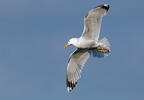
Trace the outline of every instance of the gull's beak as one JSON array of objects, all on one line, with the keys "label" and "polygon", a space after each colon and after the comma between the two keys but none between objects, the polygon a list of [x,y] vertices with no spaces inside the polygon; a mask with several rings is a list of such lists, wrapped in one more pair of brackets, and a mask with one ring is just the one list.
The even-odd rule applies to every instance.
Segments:
[{"label": "gull's beak", "polygon": [[65,45],[64,48],[68,47],[70,44],[69,43]]}]

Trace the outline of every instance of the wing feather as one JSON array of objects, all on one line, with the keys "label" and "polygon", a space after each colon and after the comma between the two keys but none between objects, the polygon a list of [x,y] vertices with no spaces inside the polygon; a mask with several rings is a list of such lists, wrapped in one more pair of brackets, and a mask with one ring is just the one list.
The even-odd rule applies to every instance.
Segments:
[{"label": "wing feather", "polygon": [[68,63],[67,72],[66,83],[68,92],[72,91],[76,85],[78,81],[80,78],[80,74],[83,67],[83,66],[89,57],[89,55],[90,55],[88,50],[86,49],[78,49],[73,53],[72,54],[69,59]]},{"label": "wing feather", "polygon": [[102,18],[107,12],[109,8],[109,5],[101,5],[91,10],[85,15],[84,20],[84,29],[83,33],[81,37],[87,39],[94,40],[98,41],[100,30]]}]

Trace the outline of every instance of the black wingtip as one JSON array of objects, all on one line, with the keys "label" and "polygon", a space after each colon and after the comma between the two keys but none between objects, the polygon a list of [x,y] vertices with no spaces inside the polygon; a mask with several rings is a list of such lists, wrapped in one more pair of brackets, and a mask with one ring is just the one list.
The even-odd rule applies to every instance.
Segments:
[{"label": "black wingtip", "polygon": [[66,81],[67,91],[70,92],[76,87],[77,82],[73,83],[69,81],[68,80],[67,78]]},{"label": "black wingtip", "polygon": [[104,4],[100,5],[94,8],[101,7],[107,10],[108,11],[110,7],[111,6],[107,4]]},{"label": "black wingtip", "polygon": [[110,6],[107,4],[103,4],[102,7],[103,8],[107,10],[109,10]]}]

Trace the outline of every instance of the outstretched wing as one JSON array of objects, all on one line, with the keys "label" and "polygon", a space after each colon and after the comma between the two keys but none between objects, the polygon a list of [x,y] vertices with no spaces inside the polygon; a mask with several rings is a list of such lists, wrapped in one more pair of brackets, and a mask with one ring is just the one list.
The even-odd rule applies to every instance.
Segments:
[{"label": "outstretched wing", "polygon": [[89,55],[90,55],[88,50],[86,49],[76,49],[78,50],[74,51],[74,54],[73,52],[69,59],[68,64],[67,70],[66,83],[68,92],[72,91],[76,85],[78,81],[80,78],[80,74],[83,67],[83,66],[89,57]]},{"label": "outstretched wing", "polygon": [[109,5],[108,4],[105,4],[98,6],[95,8],[91,10],[85,15],[84,20],[84,29],[83,33],[81,37],[87,39],[94,40],[98,41],[100,30],[102,17],[106,14],[109,8]]}]

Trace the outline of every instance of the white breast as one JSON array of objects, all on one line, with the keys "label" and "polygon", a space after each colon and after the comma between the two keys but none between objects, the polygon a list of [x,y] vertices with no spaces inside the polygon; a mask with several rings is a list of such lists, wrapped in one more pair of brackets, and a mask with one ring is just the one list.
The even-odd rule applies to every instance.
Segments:
[{"label": "white breast", "polygon": [[94,44],[95,46],[97,42],[93,40],[81,39],[80,39],[77,44],[76,47],[79,48],[89,48],[94,46]]}]

